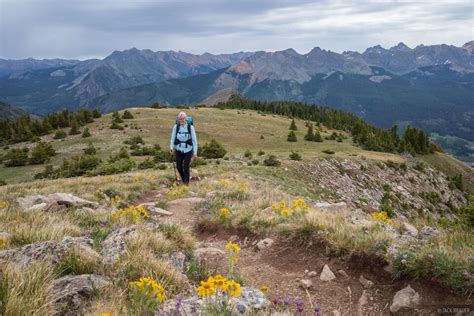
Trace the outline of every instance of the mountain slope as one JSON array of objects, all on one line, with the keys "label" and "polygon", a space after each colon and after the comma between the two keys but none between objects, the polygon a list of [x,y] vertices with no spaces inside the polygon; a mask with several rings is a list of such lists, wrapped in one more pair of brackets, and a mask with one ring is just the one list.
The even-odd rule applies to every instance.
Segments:
[{"label": "mountain slope", "polygon": [[45,69],[31,69],[24,72],[12,74],[0,79],[0,96],[8,102],[16,104],[31,112],[40,113],[54,112],[63,108],[74,109],[88,104],[95,98],[111,92],[131,87],[169,79],[186,77],[198,74],[208,73],[231,65],[252,54],[244,52],[232,54],[214,55],[210,54],[194,55],[182,52],[169,51],[165,52],[154,52],[150,50],[139,50],[134,48],[123,51],[116,51],[102,60],[86,60],[73,65],[56,66]]},{"label": "mountain slope", "polygon": [[4,102],[0,101],[0,120],[6,119],[10,120],[14,120],[19,117],[28,113],[18,108],[12,106]]}]

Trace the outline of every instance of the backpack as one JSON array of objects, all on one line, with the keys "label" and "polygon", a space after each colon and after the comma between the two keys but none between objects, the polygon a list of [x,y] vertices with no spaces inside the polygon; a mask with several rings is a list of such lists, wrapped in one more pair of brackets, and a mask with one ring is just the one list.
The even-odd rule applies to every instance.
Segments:
[{"label": "backpack", "polygon": [[187,126],[189,137],[189,139],[183,142],[178,140],[178,138],[177,138],[180,125],[178,119],[176,119],[176,131],[174,144],[177,145],[181,143],[184,143],[188,145],[193,146],[191,128],[192,125],[193,127],[193,121],[192,117],[188,117],[190,116],[186,117]]}]

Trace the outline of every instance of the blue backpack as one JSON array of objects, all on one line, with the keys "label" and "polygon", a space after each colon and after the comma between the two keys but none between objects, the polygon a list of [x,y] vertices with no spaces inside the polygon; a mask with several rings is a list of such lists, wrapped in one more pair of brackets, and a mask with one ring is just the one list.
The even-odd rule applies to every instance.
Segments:
[{"label": "blue backpack", "polygon": [[188,145],[193,146],[192,138],[191,127],[193,124],[193,118],[188,116],[186,118],[188,133],[187,131],[188,137],[189,138],[185,141],[179,141],[177,137],[180,125],[178,119],[176,119],[176,131],[174,144],[177,145],[181,143],[184,143]]}]

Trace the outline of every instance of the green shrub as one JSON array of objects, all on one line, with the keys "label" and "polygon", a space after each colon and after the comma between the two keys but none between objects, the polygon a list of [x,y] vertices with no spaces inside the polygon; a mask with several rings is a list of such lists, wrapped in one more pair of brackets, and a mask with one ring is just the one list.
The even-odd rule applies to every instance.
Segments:
[{"label": "green shrub", "polygon": [[138,135],[139,136],[134,136],[130,138],[129,139],[124,141],[124,145],[125,144],[132,146],[136,146],[140,144],[144,145],[145,143],[142,137]]},{"label": "green shrub", "polygon": [[0,186],[4,186],[7,185],[6,181],[5,181],[2,179],[0,179]]},{"label": "green shrub", "polygon": [[115,160],[112,162],[110,161],[104,164],[100,165],[100,166],[97,170],[92,173],[92,175],[106,175],[120,173],[129,171],[136,166],[136,164],[133,159],[127,158],[120,158],[119,160]]},{"label": "green shrub", "polygon": [[58,130],[58,132],[57,130],[53,138],[56,139],[63,139],[67,136],[66,132],[62,130]]},{"label": "green shrub", "polygon": [[327,150],[323,150],[322,152],[328,154],[332,155],[332,154],[336,153],[332,150],[326,149]]},{"label": "green shrub", "polygon": [[292,122],[291,122],[289,130],[294,131],[298,130],[297,129],[297,127],[294,119],[292,119]]},{"label": "green shrub", "polygon": [[162,163],[160,163],[156,165],[156,169],[163,170],[167,169],[168,168],[166,164]]},{"label": "green shrub", "polygon": [[154,161],[149,158],[146,158],[145,160],[138,164],[138,168],[141,169],[146,169],[153,168],[155,164]]},{"label": "green shrub", "polygon": [[130,111],[126,110],[125,110],[122,116],[122,119],[133,119],[134,117]]},{"label": "green shrub", "polygon": [[28,160],[28,153],[29,149],[25,147],[23,148],[14,148],[9,151],[5,156],[3,159],[4,159],[4,165],[7,167],[23,166],[27,164]]},{"label": "green shrub", "polygon": [[302,158],[300,154],[296,152],[292,151],[289,156],[290,159],[293,160],[298,161],[302,160]]},{"label": "green shrub", "polygon": [[46,165],[43,171],[35,174],[34,177],[36,179],[56,179],[60,177],[59,169],[54,169],[52,165]]},{"label": "green shrub", "polygon": [[196,159],[198,160],[192,161],[190,165],[193,167],[201,166],[206,165],[209,163],[204,159],[200,158]]},{"label": "green shrub", "polygon": [[122,130],[125,128],[119,124],[118,123],[114,121],[110,126],[110,129],[115,129]]},{"label": "green shrub", "polygon": [[68,159],[64,159],[59,171],[60,175],[63,177],[70,177],[81,176],[86,174],[86,172],[94,170],[100,163],[101,161],[98,157],[91,155],[78,155],[72,157]]},{"label": "green shrub", "polygon": [[94,109],[92,113],[93,118],[100,118],[102,116],[99,110],[98,109]]},{"label": "green shrub", "polygon": [[308,128],[307,133],[304,137],[305,140],[308,141],[313,141],[314,139],[313,126],[312,124],[308,124]]},{"label": "green shrub", "polygon": [[275,155],[269,155],[263,162],[264,165],[267,166],[280,166],[281,164],[281,162],[277,159]]},{"label": "green shrub", "polygon": [[55,155],[56,153],[51,144],[43,143],[45,142],[41,142],[37,144],[37,146],[32,150],[31,155],[29,162],[31,164],[41,164],[46,162],[50,160],[50,157]]},{"label": "green shrub", "polygon": [[69,135],[76,135],[82,133],[79,130],[79,125],[76,119],[73,119],[71,122],[71,128],[69,132]]},{"label": "green shrub", "polygon": [[86,138],[91,137],[91,134],[88,127],[87,127],[85,128],[84,129],[84,130],[82,134],[82,138]]},{"label": "green shrub", "polygon": [[313,141],[318,142],[323,142],[323,137],[322,139],[321,135],[319,131],[316,131],[314,134]]},{"label": "green shrub", "polygon": [[297,139],[296,135],[294,131],[290,131],[287,137],[287,141],[292,142],[297,142]]},{"label": "green shrub", "polygon": [[95,155],[97,152],[97,150],[92,143],[93,142],[89,142],[87,147],[83,149],[84,154],[87,155]]},{"label": "green shrub", "polygon": [[244,157],[250,159],[252,158],[252,152],[251,154],[250,150],[246,150],[244,154]]},{"label": "green shrub", "polygon": [[258,165],[259,164],[259,160],[257,159],[255,159],[251,161],[251,164],[254,165]]},{"label": "green shrub", "polygon": [[266,153],[262,150],[261,149],[258,153],[258,156],[261,156],[265,154]]},{"label": "green shrub", "polygon": [[218,143],[215,139],[212,139],[210,143],[207,143],[203,146],[198,148],[200,152],[199,155],[205,158],[212,159],[220,158],[224,157],[227,152],[226,151],[222,146],[222,145]]},{"label": "green shrub", "polygon": [[112,117],[112,123],[118,123],[116,124],[122,123],[124,122],[120,116],[118,112],[113,112]]}]

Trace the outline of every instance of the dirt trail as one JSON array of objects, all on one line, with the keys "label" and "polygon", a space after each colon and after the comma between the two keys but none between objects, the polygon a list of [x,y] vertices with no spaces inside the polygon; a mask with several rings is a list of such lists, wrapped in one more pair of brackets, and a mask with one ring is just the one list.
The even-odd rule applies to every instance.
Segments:
[{"label": "dirt trail", "polygon": [[[425,281],[403,279],[393,280],[389,273],[385,271],[383,265],[374,258],[363,256],[346,258],[326,256],[325,245],[312,245],[308,248],[307,243],[298,243],[293,240],[283,238],[279,236],[271,236],[275,242],[271,247],[259,251],[255,243],[269,236],[256,236],[244,231],[228,230],[222,227],[199,227],[194,231],[202,247],[211,247],[224,250],[227,242],[231,239],[241,247],[241,251],[238,256],[237,273],[245,280],[245,284],[257,288],[266,285],[270,289],[266,296],[271,300],[278,299],[281,305],[285,297],[289,297],[292,302],[298,297],[305,301],[306,311],[310,307],[310,303],[316,299],[324,315],[332,315],[335,309],[343,315],[390,315],[389,309],[395,293],[409,284],[420,294],[424,308],[433,308],[456,304],[473,304],[472,298],[460,297],[434,284],[430,284]],[[169,202],[166,209],[173,212],[172,216],[162,218],[167,222],[178,223],[194,230],[198,217],[198,213],[193,208],[200,198],[184,198]],[[325,263],[329,266],[336,276],[335,280],[327,282],[320,281],[319,276]],[[217,272],[224,273],[226,266],[225,259],[216,261],[214,266],[209,266]],[[375,282],[371,288],[364,288],[359,280],[361,273],[365,278]],[[307,292],[300,285],[299,279],[308,279],[312,281],[312,286]],[[315,271],[316,276],[310,277],[308,272]]]}]

